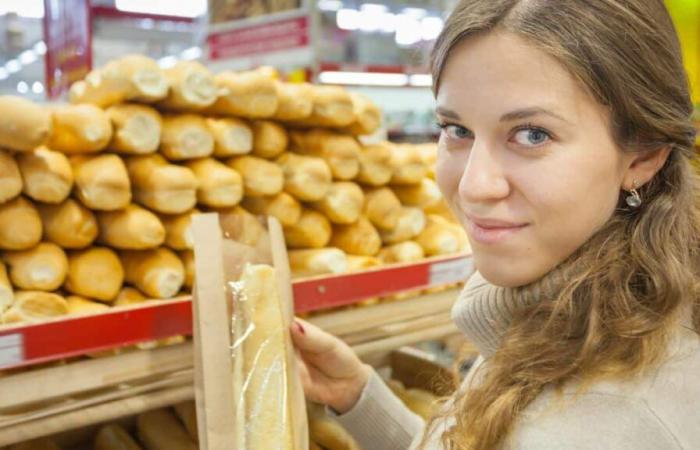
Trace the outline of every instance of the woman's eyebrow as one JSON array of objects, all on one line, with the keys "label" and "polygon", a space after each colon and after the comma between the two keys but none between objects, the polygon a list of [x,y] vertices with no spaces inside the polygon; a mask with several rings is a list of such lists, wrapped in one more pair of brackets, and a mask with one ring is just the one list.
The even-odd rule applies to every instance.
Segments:
[{"label": "woman's eyebrow", "polygon": [[571,122],[560,115],[554,112],[544,108],[538,107],[530,107],[516,110],[505,114],[500,118],[500,122],[506,122],[520,120],[532,117],[538,115],[546,115],[557,119],[564,122],[571,124]]},{"label": "woman's eyebrow", "polygon": [[444,117],[455,120],[461,120],[460,116],[454,111],[447,109],[443,107],[437,107],[436,109],[436,113]]}]

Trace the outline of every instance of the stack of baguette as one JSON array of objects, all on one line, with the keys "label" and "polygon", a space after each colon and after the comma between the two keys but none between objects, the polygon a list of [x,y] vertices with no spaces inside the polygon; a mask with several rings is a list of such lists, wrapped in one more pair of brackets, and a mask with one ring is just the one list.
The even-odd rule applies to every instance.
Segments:
[{"label": "stack of baguette", "polygon": [[213,74],[198,62],[182,62],[164,71],[150,58],[132,54],[106,64],[72,86],[68,104],[41,106],[19,97],[0,96],[0,168],[0,323],[29,322],[70,313],[91,313],[107,307],[133,304],[151,299],[170,298],[190,289],[194,281],[190,218],[201,211],[218,211],[224,215],[265,214],[277,217],[284,226],[294,276],[308,276],[364,269],[384,263],[410,262],[423,257],[464,250],[467,241],[457,226],[449,220],[433,178],[435,147],[390,144],[362,145],[358,136],[374,133],[380,125],[381,111],[365,97],[336,87],[281,82],[274,71],[264,67],[254,71]]}]

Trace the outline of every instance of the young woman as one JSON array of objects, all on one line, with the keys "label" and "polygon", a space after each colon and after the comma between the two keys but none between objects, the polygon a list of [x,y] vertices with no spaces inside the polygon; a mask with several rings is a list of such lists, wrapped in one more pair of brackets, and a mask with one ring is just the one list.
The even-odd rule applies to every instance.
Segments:
[{"label": "young woman", "polygon": [[700,285],[698,185],[690,164],[695,132],[690,121],[692,107],[676,34],[662,0],[461,0],[449,19],[433,51],[432,66],[438,120],[442,130],[437,171],[438,183],[451,208],[469,234],[477,270],[453,308],[454,319],[469,340],[479,348],[482,356],[454,397],[445,404],[440,415],[426,424],[406,410],[371,369],[361,363],[344,343],[299,320],[291,331],[302,360],[302,374],[308,399],[327,405],[366,450],[411,448],[488,450],[499,449],[700,449]]}]

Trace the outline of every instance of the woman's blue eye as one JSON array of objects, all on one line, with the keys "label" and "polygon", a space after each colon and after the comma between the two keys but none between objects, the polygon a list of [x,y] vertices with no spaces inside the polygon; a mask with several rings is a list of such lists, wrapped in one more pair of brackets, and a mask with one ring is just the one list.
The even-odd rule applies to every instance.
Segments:
[{"label": "woman's blue eye", "polygon": [[516,132],[513,139],[518,144],[524,146],[538,146],[543,144],[549,141],[552,137],[547,132],[541,129],[535,128],[526,128],[520,130]]},{"label": "woman's blue eye", "polygon": [[458,140],[467,139],[472,137],[472,133],[467,129],[463,127],[457,125],[447,124],[443,124],[439,126],[443,131],[450,139],[454,139]]}]

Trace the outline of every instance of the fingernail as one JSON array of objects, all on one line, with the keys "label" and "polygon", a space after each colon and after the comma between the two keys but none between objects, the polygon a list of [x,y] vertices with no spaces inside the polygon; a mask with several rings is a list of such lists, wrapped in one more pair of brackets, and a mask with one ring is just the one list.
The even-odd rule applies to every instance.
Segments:
[{"label": "fingernail", "polygon": [[301,323],[297,322],[295,322],[295,326],[296,326],[298,331],[303,335],[305,335],[305,330]]}]

